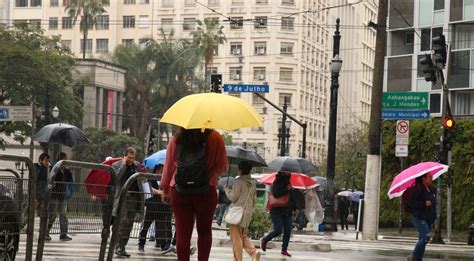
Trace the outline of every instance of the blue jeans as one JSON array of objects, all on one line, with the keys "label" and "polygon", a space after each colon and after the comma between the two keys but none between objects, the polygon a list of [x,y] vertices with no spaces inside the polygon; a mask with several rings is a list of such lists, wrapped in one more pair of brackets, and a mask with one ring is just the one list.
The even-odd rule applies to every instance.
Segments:
[{"label": "blue jeans", "polygon": [[265,236],[262,240],[265,242],[267,242],[278,236],[282,233],[282,227],[283,229],[283,236],[282,251],[287,251],[291,233],[292,225],[292,215],[285,215],[278,211],[270,211],[270,217],[273,224],[273,231],[272,231]]},{"label": "blue jeans", "polygon": [[220,226],[225,213],[229,207],[229,204],[224,204],[220,203],[216,211],[216,223]]},{"label": "blue jeans", "polygon": [[296,222],[298,226],[297,227],[298,230],[303,230],[303,229],[305,226],[305,215],[304,210],[299,210],[296,217]]},{"label": "blue jeans", "polygon": [[426,245],[429,241],[430,240],[429,233],[431,229],[431,224],[424,220],[418,218],[413,215],[411,215],[411,220],[413,224],[417,230],[419,234],[419,239],[412,253],[412,255],[417,261],[421,261],[423,258],[425,250]]}]

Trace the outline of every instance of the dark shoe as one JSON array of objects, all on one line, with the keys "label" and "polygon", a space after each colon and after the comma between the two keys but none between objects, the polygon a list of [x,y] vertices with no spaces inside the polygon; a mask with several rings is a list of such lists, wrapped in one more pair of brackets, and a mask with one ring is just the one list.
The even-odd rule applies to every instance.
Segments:
[{"label": "dark shoe", "polygon": [[65,241],[71,241],[72,239],[72,238],[64,234],[65,235],[60,235],[60,240]]},{"label": "dark shoe", "polygon": [[289,257],[292,257],[291,253],[290,255],[285,249],[285,251],[281,251],[281,255]]},{"label": "dark shoe", "polygon": [[172,248],[173,247],[169,245],[167,247],[163,247],[162,246],[161,251],[162,249],[161,254],[164,254],[162,255],[169,253],[173,251]]},{"label": "dark shoe", "polygon": [[267,242],[263,240],[265,239],[261,238],[260,241],[260,247],[263,252],[267,252],[266,251]]},{"label": "dark shoe", "polygon": [[145,252],[144,247],[143,245],[139,245],[138,247],[138,251],[142,253],[144,253]]},{"label": "dark shoe", "polygon": [[129,255],[125,250],[125,248],[119,247],[117,247],[115,251],[115,254],[120,257],[130,257],[130,253]]},{"label": "dark shoe", "polygon": [[50,235],[46,235],[45,237],[45,241],[51,241],[51,239]]},{"label": "dark shoe", "polygon": [[155,237],[153,236],[152,235],[149,239],[149,241],[155,241]]}]

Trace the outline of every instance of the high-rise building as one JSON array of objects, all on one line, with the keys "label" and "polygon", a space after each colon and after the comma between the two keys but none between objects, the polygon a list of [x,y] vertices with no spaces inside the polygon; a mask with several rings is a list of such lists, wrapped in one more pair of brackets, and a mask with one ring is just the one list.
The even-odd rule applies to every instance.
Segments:
[{"label": "high-rise building", "polygon": [[[111,0],[106,13],[99,17],[99,24],[90,30],[86,46],[87,58],[99,58],[104,54],[111,52],[118,44],[140,43],[140,39],[152,37],[159,39],[161,27],[166,31],[174,29],[176,37],[189,37],[189,33],[195,29],[197,19],[202,20],[206,17],[218,17],[228,42],[218,47],[210,71],[223,75],[223,83],[267,84],[271,87],[265,97],[282,108],[285,98],[288,98],[288,113],[308,125],[307,132],[306,157],[316,163],[321,163],[327,147],[327,129],[329,82],[328,73],[330,56],[328,50],[330,35],[326,26],[328,19],[328,0],[202,0],[197,3],[193,0]],[[11,9],[11,17],[12,21],[24,20],[41,24],[48,34],[61,35],[63,44],[70,47],[77,57],[82,57],[81,48],[82,35],[78,25],[72,25],[63,8],[68,0],[28,1],[16,0]],[[231,93],[249,102],[259,111],[264,119],[262,128],[244,129],[231,133],[234,142],[256,150],[268,160],[278,155],[278,120],[282,117],[281,113],[252,93]],[[293,155],[302,155],[303,129],[293,122],[290,128],[289,146],[288,154]]]},{"label": "high-rise building", "polygon": [[330,48],[332,48],[332,37],[337,17],[341,19],[340,26],[341,37],[340,48],[340,56],[343,62],[339,80],[340,85],[338,93],[338,107],[337,124],[338,130],[342,130],[352,126],[360,126],[368,123],[370,116],[371,98],[372,82],[374,63],[376,30],[368,26],[369,22],[376,22],[377,9],[373,1],[337,0],[331,2],[331,6],[340,6],[330,10],[330,19],[327,23],[332,26],[329,32],[331,39],[331,43]]},{"label": "high-rise building", "polygon": [[474,5],[472,1],[454,0],[403,0],[389,2],[389,9],[387,43],[386,72],[384,91],[413,91],[426,92],[430,94],[429,105],[431,116],[440,116],[442,107],[442,90],[440,84],[432,85],[431,82],[426,82],[419,64],[419,59],[426,54],[430,54],[432,49],[432,39],[440,34],[444,35],[451,51],[448,55],[448,63],[444,71],[449,89],[449,97],[452,114],[460,116],[472,116],[474,112],[474,82],[473,65],[474,55],[473,49],[474,43],[474,30],[471,22],[474,17]]}]

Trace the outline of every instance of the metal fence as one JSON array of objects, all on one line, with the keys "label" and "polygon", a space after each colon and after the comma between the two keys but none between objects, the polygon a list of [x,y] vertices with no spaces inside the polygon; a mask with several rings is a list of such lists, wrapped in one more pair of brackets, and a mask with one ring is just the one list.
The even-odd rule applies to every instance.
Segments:
[{"label": "metal fence", "polygon": [[14,155],[0,154],[0,160],[5,161],[24,162],[28,168],[29,174],[27,179],[23,179],[16,171],[6,168],[0,168],[0,260],[7,260],[14,259],[18,250],[19,246],[20,237],[22,233],[26,233],[26,249],[25,260],[29,261],[32,260],[34,224],[34,218],[36,195],[36,175],[35,168],[31,160],[27,157]]}]

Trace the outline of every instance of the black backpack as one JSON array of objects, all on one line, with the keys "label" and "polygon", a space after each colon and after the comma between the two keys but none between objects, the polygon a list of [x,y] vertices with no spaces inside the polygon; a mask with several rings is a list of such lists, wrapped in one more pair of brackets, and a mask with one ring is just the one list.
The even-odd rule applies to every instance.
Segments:
[{"label": "black backpack", "polygon": [[202,193],[208,192],[209,188],[209,170],[206,165],[207,161],[207,139],[210,133],[206,131],[204,139],[204,142],[200,148],[194,151],[190,152],[183,150],[181,145],[178,145],[178,161],[177,172],[175,177],[176,189],[179,192],[187,194],[191,194]]}]

